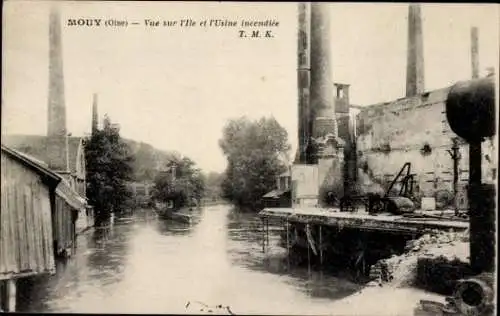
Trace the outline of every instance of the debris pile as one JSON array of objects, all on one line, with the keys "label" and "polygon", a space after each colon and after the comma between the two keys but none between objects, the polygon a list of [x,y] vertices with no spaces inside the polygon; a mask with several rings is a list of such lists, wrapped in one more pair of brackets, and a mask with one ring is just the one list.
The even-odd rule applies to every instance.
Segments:
[{"label": "debris pile", "polygon": [[459,263],[467,263],[469,260],[469,242],[468,240],[469,232],[467,231],[461,233],[433,230],[426,233],[418,239],[408,241],[405,248],[405,253],[401,255],[394,255],[389,258],[378,261],[370,270],[370,277],[373,281],[368,284],[370,286],[386,284],[393,286],[413,285],[417,278],[417,269],[419,259],[431,259],[452,264]]},{"label": "debris pile", "polygon": [[454,316],[493,315],[495,307],[494,292],[494,277],[493,273],[485,273],[475,276],[459,280],[452,296],[446,297],[444,303],[431,300],[421,300],[414,311],[414,315],[424,316],[431,315],[452,315]]}]

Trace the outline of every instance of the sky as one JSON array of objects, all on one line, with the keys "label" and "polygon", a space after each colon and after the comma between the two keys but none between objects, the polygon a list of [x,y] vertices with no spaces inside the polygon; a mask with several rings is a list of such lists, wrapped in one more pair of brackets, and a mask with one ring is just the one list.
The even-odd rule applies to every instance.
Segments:
[{"label": "sky", "polygon": [[[90,132],[92,95],[98,93],[100,118],[107,112],[113,122],[120,124],[123,137],[145,142],[163,150],[175,150],[191,158],[205,171],[223,171],[227,163],[218,145],[224,126],[229,119],[244,116],[254,119],[273,116],[288,132],[293,157],[297,142],[297,3],[146,2],[35,1],[9,0],[4,3],[2,26],[3,37],[2,72],[2,134],[46,134],[48,83],[48,21],[50,5],[59,7],[62,21],[63,58],[68,130],[74,135],[84,135]],[[332,81],[350,84],[350,99],[352,104],[367,105],[403,97],[405,92],[407,29],[407,5],[402,3],[332,3],[327,5],[331,15]],[[470,26],[479,27],[479,54],[480,74],[484,75],[488,66],[499,70],[499,4],[422,4],[426,91],[441,88],[471,77],[470,46]],[[243,20],[274,20],[280,24],[262,30],[272,29],[274,38],[239,38],[240,27],[201,27],[199,21],[217,19],[239,22]],[[128,27],[87,27],[69,26],[67,20],[79,18],[128,21]],[[191,19],[198,25],[192,27],[166,26],[145,26],[144,19],[163,22]]]}]

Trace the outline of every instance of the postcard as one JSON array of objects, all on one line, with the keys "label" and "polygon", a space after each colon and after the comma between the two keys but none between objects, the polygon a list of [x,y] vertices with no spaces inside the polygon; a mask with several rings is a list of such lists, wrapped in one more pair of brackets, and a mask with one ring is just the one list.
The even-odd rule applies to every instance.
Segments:
[{"label": "postcard", "polygon": [[499,8],[497,4],[340,3],[288,2],[50,1],[6,0],[2,19],[2,114],[0,284],[0,310],[8,312],[74,313],[324,315],[491,315],[495,313],[498,130]]}]

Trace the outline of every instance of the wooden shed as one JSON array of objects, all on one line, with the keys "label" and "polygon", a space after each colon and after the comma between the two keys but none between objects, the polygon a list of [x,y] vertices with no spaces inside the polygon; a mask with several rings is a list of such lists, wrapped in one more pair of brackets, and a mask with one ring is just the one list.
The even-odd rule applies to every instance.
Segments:
[{"label": "wooden shed", "polygon": [[262,200],[264,207],[269,208],[287,208],[292,206],[291,201],[291,192],[290,188],[285,190],[274,190],[266,194],[262,197]]},{"label": "wooden shed", "polygon": [[269,192],[262,197],[262,201],[265,208],[277,208],[290,207],[292,206],[291,193],[291,175],[290,170],[286,172],[281,174],[276,177],[276,189]]},{"label": "wooden shed", "polygon": [[56,193],[54,203],[52,220],[53,228],[53,232],[54,248],[56,257],[68,257],[74,252],[76,245],[76,222],[79,214],[85,214],[86,208],[86,202],[77,192],[73,190],[68,182],[63,178],[56,189]]},{"label": "wooden shed", "polygon": [[[2,304],[2,309],[11,311],[13,303],[15,307],[15,279],[30,276],[47,273],[55,273],[53,239],[53,232],[51,216],[51,200],[55,199],[57,185],[61,182],[61,177],[49,169],[42,163],[33,158],[1,145],[1,180],[0,243],[0,277],[2,292],[0,298],[4,298]],[[5,299],[10,292],[10,298],[6,304]],[[12,303],[12,293],[14,297]]]},{"label": "wooden shed", "polygon": [[84,138],[74,136],[62,137],[53,137],[38,135],[2,135],[2,143],[10,148],[29,155],[47,164],[50,169],[66,177],[71,187],[82,197],[86,198],[86,178],[85,151]]},{"label": "wooden shed", "polygon": [[[72,243],[65,237],[70,235],[71,225],[68,220],[71,216],[61,211],[70,208],[69,205],[74,209],[80,209],[81,199],[85,205],[86,194],[86,180],[85,149],[84,142],[82,137],[53,137],[37,135],[2,135],[2,143],[9,148],[42,162],[47,167],[62,177],[64,182],[59,184],[58,192],[63,194],[57,194],[56,202],[54,200],[56,211],[55,218],[60,225],[55,225],[54,240],[58,242],[56,249],[57,254],[66,253]],[[80,211],[78,217],[80,218],[78,231],[82,231],[93,226],[93,209],[87,206],[87,210]],[[62,227],[64,221],[66,226]]]}]

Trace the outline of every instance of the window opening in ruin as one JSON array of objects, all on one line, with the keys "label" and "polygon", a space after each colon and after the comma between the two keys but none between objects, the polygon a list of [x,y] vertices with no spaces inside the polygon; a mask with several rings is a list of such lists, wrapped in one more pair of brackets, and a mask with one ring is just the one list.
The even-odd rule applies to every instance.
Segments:
[{"label": "window opening in ruin", "polygon": [[337,98],[339,99],[344,98],[344,91],[342,87],[338,86],[337,89]]},{"label": "window opening in ruin", "polygon": [[362,166],[362,169],[364,173],[368,173],[369,169],[368,163],[365,161]]}]

